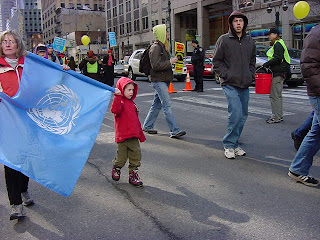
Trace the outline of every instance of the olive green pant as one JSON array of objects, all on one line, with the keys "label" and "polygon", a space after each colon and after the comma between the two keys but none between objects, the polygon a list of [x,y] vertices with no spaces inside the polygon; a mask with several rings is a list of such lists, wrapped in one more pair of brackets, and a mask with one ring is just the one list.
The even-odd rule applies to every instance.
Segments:
[{"label": "olive green pant", "polygon": [[128,158],[129,160],[129,171],[134,170],[136,170],[141,164],[141,151],[139,142],[138,138],[129,138],[131,139],[126,139],[125,141],[117,143],[117,154],[113,161],[113,165],[116,167],[122,168],[126,163]]},{"label": "olive green pant", "polygon": [[271,105],[272,111],[272,115],[276,120],[280,120],[283,116],[283,109],[282,94],[284,79],[282,76],[275,76],[277,77],[273,77],[272,80],[269,98],[270,98]]}]

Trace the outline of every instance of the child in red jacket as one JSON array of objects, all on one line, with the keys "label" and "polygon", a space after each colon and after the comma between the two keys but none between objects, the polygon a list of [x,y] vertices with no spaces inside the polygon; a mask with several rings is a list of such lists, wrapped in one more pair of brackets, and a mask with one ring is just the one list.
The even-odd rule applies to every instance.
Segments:
[{"label": "child in red jacket", "polygon": [[129,183],[137,187],[142,187],[143,183],[138,174],[138,168],[141,164],[141,151],[139,141],[143,143],[146,139],[142,130],[138,115],[138,110],[133,100],[135,99],[138,91],[138,85],[129,78],[123,77],[118,80],[116,87],[120,90],[121,93],[115,94],[113,102],[111,107],[111,111],[114,115],[115,131],[115,140],[117,143],[117,154],[113,162],[112,175],[112,179],[116,181],[120,180],[121,169],[126,163],[129,157]]}]

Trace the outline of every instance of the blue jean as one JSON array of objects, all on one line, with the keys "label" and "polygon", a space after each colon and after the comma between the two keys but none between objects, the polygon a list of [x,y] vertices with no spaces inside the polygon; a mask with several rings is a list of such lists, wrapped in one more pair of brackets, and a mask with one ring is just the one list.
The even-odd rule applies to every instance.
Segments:
[{"label": "blue jean", "polygon": [[301,139],[303,139],[307,134],[311,128],[314,115],[314,111],[312,111],[312,112],[301,126],[295,130],[294,134]]},{"label": "blue jean", "polygon": [[239,146],[238,141],[242,132],[243,128],[248,116],[249,88],[243,89],[239,88],[228,85],[225,86],[222,86],[223,90],[228,102],[228,113],[227,128],[227,132],[223,139],[223,144],[225,148],[235,148]]},{"label": "blue jean", "polygon": [[169,83],[165,82],[151,82],[151,84],[155,90],[155,94],[154,97],[153,102],[148,113],[143,125],[143,129],[145,130],[149,130],[154,128],[154,124],[158,116],[161,109],[163,108],[163,110],[170,132],[171,135],[179,133],[181,131],[178,127],[177,125],[171,109],[172,105],[171,104],[171,100],[169,95],[168,90]]},{"label": "blue jean", "polygon": [[319,127],[320,119],[320,115],[319,111],[320,107],[320,96],[314,97],[309,96],[309,99],[314,111],[314,115],[311,129],[306,136],[303,141],[297,153],[290,166],[289,170],[297,174],[307,176],[311,167],[313,162],[313,158],[320,148],[320,125]]}]

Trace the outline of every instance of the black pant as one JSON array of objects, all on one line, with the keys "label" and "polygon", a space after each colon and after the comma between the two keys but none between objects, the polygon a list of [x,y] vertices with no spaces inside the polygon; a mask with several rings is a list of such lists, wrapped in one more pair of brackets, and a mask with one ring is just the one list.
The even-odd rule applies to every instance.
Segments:
[{"label": "black pant", "polygon": [[8,195],[10,205],[17,205],[22,204],[22,202],[21,193],[26,191],[28,190],[28,186],[29,178],[20,172],[10,168],[6,166],[4,166],[5,173],[5,177]]},{"label": "black pant", "polygon": [[104,72],[105,79],[105,83],[110,86],[112,87],[114,84],[114,68],[113,64],[112,66],[108,66],[108,64],[105,69],[105,74]]},{"label": "black pant", "polygon": [[203,66],[199,66],[195,65],[194,68],[194,76],[195,86],[195,90],[202,91],[203,91],[203,73],[204,69]]}]

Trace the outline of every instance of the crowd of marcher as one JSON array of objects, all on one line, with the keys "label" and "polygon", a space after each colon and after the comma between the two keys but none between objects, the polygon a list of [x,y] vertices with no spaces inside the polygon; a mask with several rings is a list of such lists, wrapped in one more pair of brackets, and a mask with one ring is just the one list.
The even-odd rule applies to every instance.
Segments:
[{"label": "crowd of marcher", "polygon": [[[113,180],[119,181],[122,168],[129,159],[129,183],[139,188],[144,185],[137,172],[141,164],[141,152],[139,143],[146,140],[144,133],[157,134],[154,125],[162,108],[169,129],[171,138],[180,138],[187,134],[179,128],[172,111],[172,103],[168,91],[168,87],[173,78],[172,65],[178,61],[177,57],[170,58],[169,49],[168,32],[165,24],[154,26],[153,31],[155,41],[150,48],[148,54],[150,61],[150,74],[149,78],[154,91],[153,101],[142,126],[138,116],[138,109],[134,101],[138,93],[138,84],[128,78],[122,77],[117,83],[111,110],[114,115],[115,131],[115,141],[117,145],[117,151],[114,160],[111,174]],[[249,88],[255,76],[256,47],[253,39],[245,33],[248,22],[248,18],[239,11],[234,11],[229,18],[229,32],[220,36],[217,41],[213,59],[214,70],[219,76],[222,88],[228,103],[227,131],[222,140],[225,158],[232,159],[247,154],[239,145],[239,139],[248,116]],[[320,116],[320,25],[310,31],[305,40],[301,60],[302,72],[307,84],[308,93],[313,111],[306,122],[291,135],[298,151],[290,166],[288,175],[301,183],[311,186],[317,186],[319,181],[309,175],[309,170],[312,164],[313,158],[320,148],[320,129],[319,124]],[[0,40],[0,90],[10,96],[14,96],[18,91],[26,53],[22,39],[18,34],[11,30],[1,33]],[[272,70],[273,74],[270,97],[272,114],[266,123],[279,123],[283,121],[282,98],[283,81],[288,73],[288,67],[290,60],[287,49],[278,29],[270,29],[268,36],[273,45],[268,52],[268,61],[263,66]],[[25,215],[23,206],[29,206],[35,203],[28,194],[28,184],[29,178],[20,172],[5,166],[5,176],[8,195],[11,208],[10,220],[19,218]],[[88,51],[87,57],[83,59],[79,65],[82,74],[109,85],[114,86],[113,68],[116,61],[110,49],[101,62],[92,51]],[[194,39],[193,44],[195,49],[192,58],[192,62],[195,67],[195,86],[194,91],[203,92],[202,72],[203,68],[204,51]],[[60,61],[59,57],[54,54],[52,47],[39,44],[35,50],[35,54],[61,65],[64,70],[70,69],[75,70],[76,64],[71,57],[68,62]]]}]

